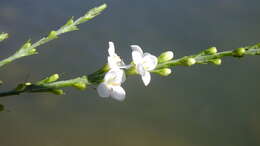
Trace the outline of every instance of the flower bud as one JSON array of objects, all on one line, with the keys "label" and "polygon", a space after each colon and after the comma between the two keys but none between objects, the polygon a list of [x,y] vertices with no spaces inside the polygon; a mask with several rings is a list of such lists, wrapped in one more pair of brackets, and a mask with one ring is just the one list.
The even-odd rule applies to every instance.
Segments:
[{"label": "flower bud", "polygon": [[215,59],[211,61],[213,64],[217,65],[221,65],[222,61],[221,59]]},{"label": "flower bud", "polygon": [[26,49],[31,47],[31,43],[29,41],[25,43],[22,47],[22,49]]},{"label": "flower bud", "polygon": [[38,82],[37,81],[37,85],[45,84],[46,83],[50,83],[55,81],[59,79],[59,75],[58,74],[55,74],[51,75],[51,76],[44,79]]},{"label": "flower bud", "polygon": [[197,61],[193,58],[189,58],[186,60],[186,64],[189,66],[191,66],[195,64],[196,62]]},{"label": "flower bud", "polygon": [[49,92],[52,92],[54,94],[59,95],[61,95],[65,94],[63,90],[61,89],[54,89]]},{"label": "flower bud", "polygon": [[53,82],[59,79],[59,75],[58,74],[54,74],[50,76],[46,82],[49,83],[49,82]]},{"label": "flower bud", "polygon": [[0,41],[2,41],[8,38],[8,34],[6,33],[1,33],[0,36]]},{"label": "flower bud", "polygon": [[29,86],[33,84],[29,82],[28,83],[27,81],[24,85]]},{"label": "flower bud", "polygon": [[78,82],[72,85],[74,86],[74,87],[78,89],[83,90],[86,88],[86,84],[82,82]]},{"label": "flower bud", "polygon": [[53,39],[57,38],[57,32],[55,31],[51,31],[48,36],[48,39]]},{"label": "flower bud", "polygon": [[73,18],[72,18],[70,19],[69,19],[65,25],[66,26],[68,26],[74,23]]},{"label": "flower bud", "polygon": [[154,70],[153,72],[162,76],[167,76],[171,74],[172,72],[170,68],[162,68],[164,69]]},{"label": "flower bud", "polygon": [[206,54],[212,55],[217,53],[217,48],[216,47],[212,47],[210,48],[209,48],[206,50],[205,51]]},{"label": "flower bud", "polygon": [[161,62],[165,62],[170,60],[174,57],[174,53],[171,51],[165,51],[167,52],[163,52],[158,58],[158,61]]},{"label": "flower bud", "polygon": [[238,57],[242,57],[245,53],[246,49],[245,51],[245,48],[238,48],[233,51],[233,56]]}]

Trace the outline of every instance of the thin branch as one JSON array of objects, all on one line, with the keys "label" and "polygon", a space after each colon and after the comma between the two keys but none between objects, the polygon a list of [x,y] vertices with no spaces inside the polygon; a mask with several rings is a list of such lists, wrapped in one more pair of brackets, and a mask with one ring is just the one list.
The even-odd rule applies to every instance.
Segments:
[{"label": "thin branch", "polygon": [[[97,85],[102,82],[105,74],[109,69],[108,65],[104,65],[101,69],[87,76],[80,77],[68,80],[58,81],[60,75],[55,74],[40,81],[34,84],[29,82],[20,84],[14,89],[7,92],[0,93],[0,97],[5,97],[14,95],[18,95],[22,93],[31,93],[46,92],[53,93],[59,95],[64,94],[62,88],[67,87],[74,87],[78,89],[83,90],[92,85],[93,86]],[[242,57],[246,55],[260,55],[260,44],[256,44],[256,45],[239,48],[235,49],[231,51],[226,51],[217,53],[217,48],[213,47],[203,51],[197,54],[182,57],[182,58],[170,60],[163,62],[159,63],[154,71],[151,72],[162,75],[170,75],[162,73],[167,68],[175,67],[179,65],[184,66],[189,66],[197,64],[203,64],[212,63],[216,65],[220,65],[222,57]],[[136,73],[135,67],[132,65],[130,68],[126,69],[126,75],[135,75]]]},{"label": "thin branch", "polygon": [[[15,60],[23,57],[32,55],[37,54],[37,52],[36,48],[44,44],[57,38],[58,38],[59,35],[69,32],[73,31],[78,30],[77,24],[78,25],[88,21],[92,19],[98,15],[104,10],[105,10],[107,6],[108,5],[104,4],[100,6],[92,9],[88,11],[85,15],[79,18],[75,21],[74,22],[73,18],[69,19],[65,25],[61,27],[57,30],[53,31],[51,31],[47,37],[44,37],[38,41],[35,41],[37,42],[31,44],[31,43],[32,42],[28,41],[24,44],[22,46],[19,50],[9,57],[1,61],[0,62],[0,67],[12,62]],[[4,40],[7,36],[4,33],[0,35],[0,41]]]}]

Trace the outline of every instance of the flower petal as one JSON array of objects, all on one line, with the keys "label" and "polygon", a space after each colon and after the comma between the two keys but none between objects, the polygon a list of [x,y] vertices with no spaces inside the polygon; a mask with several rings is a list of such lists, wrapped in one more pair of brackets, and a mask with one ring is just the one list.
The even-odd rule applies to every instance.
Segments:
[{"label": "flower petal", "polygon": [[108,52],[110,57],[111,56],[116,55],[115,51],[115,47],[113,41],[112,43],[110,40],[109,45]]},{"label": "flower petal", "polygon": [[143,76],[142,74],[142,80],[145,86],[148,86],[149,82],[150,84],[151,77],[150,72],[146,71],[145,72]]},{"label": "flower petal", "polygon": [[113,86],[112,88],[111,97],[117,100],[122,101],[125,99],[125,94],[126,96],[125,90],[120,86]]},{"label": "flower petal", "polygon": [[112,69],[113,68],[117,68],[118,66],[117,67],[117,62],[115,61],[114,56],[108,56],[108,66]]},{"label": "flower petal", "polygon": [[109,97],[110,96],[110,92],[111,92],[109,88],[106,84],[102,83],[98,85],[97,90],[98,93],[100,97],[104,97],[102,98]]},{"label": "flower petal", "polygon": [[126,80],[126,75],[124,71],[122,69],[122,74],[123,72],[122,76],[121,83],[124,83]]},{"label": "flower petal", "polygon": [[125,81],[125,74],[123,70],[118,68],[114,68],[112,69],[108,72],[106,73],[104,78],[104,82],[108,84],[120,84]]},{"label": "flower petal", "polygon": [[140,46],[136,45],[132,45],[130,46],[132,49],[132,51],[136,51],[140,53],[141,54],[143,54],[143,52]]},{"label": "flower petal", "polygon": [[158,60],[156,56],[155,58],[155,56],[148,53],[145,53],[143,59],[143,65],[145,70],[150,71],[156,68],[157,64],[158,64]]},{"label": "flower petal", "polygon": [[136,63],[136,65],[142,62],[143,54],[139,53],[141,52],[136,51],[132,51],[132,59],[135,65]]},{"label": "flower petal", "polygon": [[138,64],[136,68],[137,72],[142,76],[144,75],[146,71],[145,70],[143,66],[143,64]]}]

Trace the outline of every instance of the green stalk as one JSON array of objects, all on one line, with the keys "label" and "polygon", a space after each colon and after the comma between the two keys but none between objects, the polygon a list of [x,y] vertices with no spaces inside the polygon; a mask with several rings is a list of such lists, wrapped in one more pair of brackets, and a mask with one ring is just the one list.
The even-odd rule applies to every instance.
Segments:
[{"label": "green stalk", "polygon": [[[78,25],[88,21],[92,19],[98,15],[104,10],[106,9],[107,5],[105,4],[102,5],[97,7],[90,10],[83,16],[74,21],[73,18],[69,19],[65,25],[61,27],[57,30],[53,31],[50,32],[48,36],[44,37],[36,42],[31,44],[31,42],[29,41],[22,45],[22,47],[12,55],[9,57],[1,61],[0,62],[0,67],[1,67],[18,59],[23,57],[32,55],[37,54],[37,52],[36,48],[53,40],[57,38],[62,34],[73,31],[78,30],[77,24]],[[7,35],[3,33],[3,34],[0,35],[0,41],[1,41],[7,38],[8,35]]]},{"label": "green stalk", "polygon": [[[99,84],[103,79],[105,74],[109,69],[107,65],[104,65],[101,69],[87,76],[80,77],[72,79],[60,81],[57,81],[59,78],[58,74],[55,74],[40,81],[34,84],[30,83],[23,83],[18,85],[15,89],[5,92],[0,93],[0,97],[5,97],[13,95],[18,95],[22,93],[48,92],[60,95],[64,93],[62,88],[67,87],[74,87],[81,90],[87,89],[88,86],[94,86]],[[221,62],[215,60],[223,59],[221,58],[226,57],[234,57],[238,58],[242,57],[246,55],[260,55],[260,44],[256,44],[256,45],[239,48],[235,49],[231,51],[225,51],[217,53],[217,51],[211,51],[212,47],[197,54],[182,57],[182,58],[161,62],[158,64],[156,69],[151,73],[161,73],[156,70],[157,70],[179,66],[189,66],[197,64],[203,64],[212,63],[219,66]],[[134,64],[129,69],[125,70],[127,75],[135,75],[136,73],[134,70]]]}]

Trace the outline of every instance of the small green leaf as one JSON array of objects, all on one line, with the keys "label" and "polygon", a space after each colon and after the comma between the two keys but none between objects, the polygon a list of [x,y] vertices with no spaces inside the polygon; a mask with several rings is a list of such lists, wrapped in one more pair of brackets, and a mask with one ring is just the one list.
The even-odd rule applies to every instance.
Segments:
[{"label": "small green leaf", "polygon": [[50,39],[54,39],[58,38],[57,33],[56,31],[51,31],[48,36],[47,38]]},{"label": "small green leaf", "polygon": [[77,24],[83,23],[87,21],[92,19],[98,15],[107,8],[107,5],[105,4],[103,4],[99,6],[91,9],[82,17],[78,19],[80,20],[77,21]]},{"label": "small green leaf", "polygon": [[0,42],[8,38],[10,36],[6,33],[1,33],[0,36]]},{"label": "small green leaf", "polygon": [[24,45],[20,48],[23,49],[27,49],[31,47],[31,43],[29,39],[25,44],[22,44]]}]

